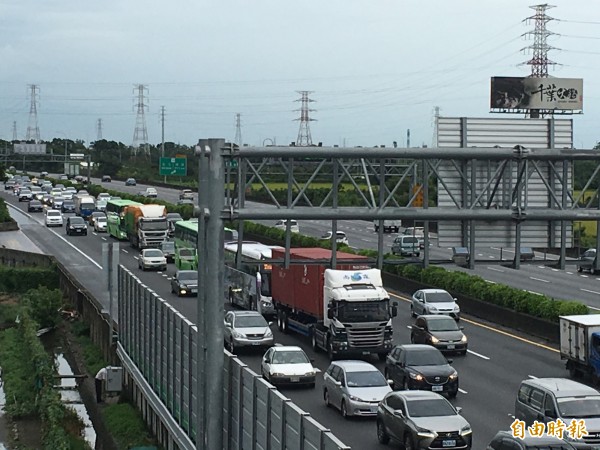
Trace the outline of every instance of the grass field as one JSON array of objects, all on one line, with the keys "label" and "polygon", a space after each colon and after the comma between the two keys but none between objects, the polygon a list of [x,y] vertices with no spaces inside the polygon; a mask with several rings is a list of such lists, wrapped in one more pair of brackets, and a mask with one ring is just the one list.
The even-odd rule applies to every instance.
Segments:
[{"label": "grass field", "polygon": [[[594,221],[582,221],[573,223],[574,231],[581,229],[585,231],[583,235],[590,237],[596,237],[597,233],[597,223]],[[589,200],[594,194],[594,190],[586,191],[582,199],[585,202]],[[580,196],[581,192],[582,191],[576,190],[572,192],[575,200]]]}]

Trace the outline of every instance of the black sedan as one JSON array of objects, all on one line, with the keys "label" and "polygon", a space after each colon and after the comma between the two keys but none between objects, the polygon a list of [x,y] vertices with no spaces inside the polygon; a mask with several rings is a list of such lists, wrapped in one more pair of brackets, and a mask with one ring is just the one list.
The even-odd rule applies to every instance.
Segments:
[{"label": "black sedan", "polygon": [[74,213],[75,211],[75,204],[73,201],[69,200],[65,200],[61,206],[61,211],[64,213]]},{"label": "black sedan", "polygon": [[87,235],[87,225],[84,219],[78,216],[72,216],[67,219],[66,230],[66,235]]},{"label": "black sedan", "polygon": [[451,361],[447,360],[438,349],[427,345],[411,344],[397,346],[387,355],[385,370],[385,379],[392,380],[394,390],[427,390],[439,393],[445,393],[452,398],[457,396],[459,386],[458,372],[450,366]]},{"label": "black sedan", "polygon": [[133,178],[128,178],[125,183],[126,186],[136,186],[136,180]]},{"label": "black sedan", "polygon": [[28,205],[28,212],[43,212],[44,209],[42,203],[38,200],[31,200]]},{"label": "black sedan", "polygon": [[193,270],[178,270],[171,281],[171,292],[175,293],[179,296],[190,295],[197,295],[198,285],[198,275],[197,271]]},{"label": "black sedan", "polygon": [[441,315],[421,315],[416,319],[415,323],[411,328],[411,343],[418,344],[428,344],[442,351],[458,352],[462,354],[466,354],[468,345],[467,338],[462,331],[464,327],[459,327],[454,319],[450,317]]}]

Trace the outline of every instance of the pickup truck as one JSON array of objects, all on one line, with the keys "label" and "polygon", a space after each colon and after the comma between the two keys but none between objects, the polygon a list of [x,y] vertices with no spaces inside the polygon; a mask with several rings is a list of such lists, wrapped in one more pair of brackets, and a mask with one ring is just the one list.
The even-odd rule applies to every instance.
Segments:
[{"label": "pickup truck", "polygon": [[[391,232],[398,233],[401,226],[401,221],[399,220],[384,220],[383,223],[383,229],[384,233],[387,232]],[[372,223],[374,223],[374,228],[375,232],[379,232],[379,227],[380,221],[376,220]]]}]

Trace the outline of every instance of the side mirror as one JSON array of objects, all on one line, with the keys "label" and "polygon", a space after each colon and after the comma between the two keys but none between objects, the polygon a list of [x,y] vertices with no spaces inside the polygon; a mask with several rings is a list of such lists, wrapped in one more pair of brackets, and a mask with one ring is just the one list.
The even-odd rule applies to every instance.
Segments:
[{"label": "side mirror", "polygon": [[452,364],[453,363],[453,359],[447,359],[448,364]]},{"label": "side mirror", "polygon": [[399,417],[404,417],[404,415],[402,411],[402,410],[397,409],[399,410],[394,410],[393,415]]},{"label": "side mirror", "polygon": [[392,305],[391,313],[392,317],[396,317],[398,314],[398,308],[395,304],[393,307]]},{"label": "side mirror", "polygon": [[456,409],[458,414],[461,414],[462,408],[462,407],[457,406]]},{"label": "side mirror", "polygon": [[388,379],[387,382],[389,386],[393,387],[394,383],[395,382],[391,379]]},{"label": "side mirror", "polygon": [[269,328],[270,327],[272,326],[274,322],[273,321],[269,321],[268,324]]},{"label": "side mirror", "polygon": [[339,387],[343,386],[342,385],[342,382],[340,381],[336,381],[338,380],[334,381],[334,384]]},{"label": "side mirror", "polygon": [[453,298],[453,299],[456,303],[458,300],[457,298]]}]

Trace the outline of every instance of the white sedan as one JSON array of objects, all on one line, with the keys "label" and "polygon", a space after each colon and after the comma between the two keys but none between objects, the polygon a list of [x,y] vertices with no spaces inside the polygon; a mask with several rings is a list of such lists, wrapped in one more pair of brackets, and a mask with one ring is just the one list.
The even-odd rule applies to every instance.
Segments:
[{"label": "white sedan", "polygon": [[269,349],[263,357],[261,365],[262,376],[273,385],[286,384],[305,384],[312,388],[315,387],[316,370],[312,365],[310,360],[302,349],[296,346],[276,346]]},{"label": "white sedan", "polygon": [[167,262],[165,257],[161,250],[157,249],[143,249],[140,253],[138,259],[138,265],[140,269],[144,270],[151,269],[155,269],[165,271],[167,268]]}]

